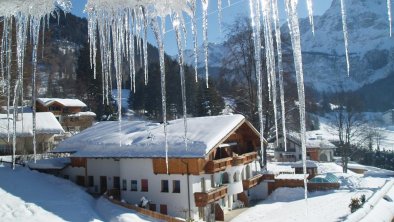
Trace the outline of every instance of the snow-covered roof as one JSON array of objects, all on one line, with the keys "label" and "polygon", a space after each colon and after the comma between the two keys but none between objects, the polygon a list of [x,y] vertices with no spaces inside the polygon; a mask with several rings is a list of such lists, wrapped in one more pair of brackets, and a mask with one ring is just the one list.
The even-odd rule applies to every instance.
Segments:
[{"label": "snow-covered roof", "polygon": [[[317,168],[317,164],[314,161],[308,160],[306,162],[306,167],[309,168]],[[296,162],[291,164],[292,167],[295,168],[303,167],[303,163],[302,161],[298,161]]]},{"label": "snow-covered roof", "polygon": [[96,117],[96,114],[95,113],[90,111],[85,111],[87,112],[80,112],[67,115],[69,117],[83,117],[87,116]]},{"label": "snow-covered roof", "polygon": [[[304,174],[280,174],[275,177],[275,179],[282,180],[304,180]],[[308,177],[308,174],[306,174],[306,177]]]},{"label": "snow-covered roof", "polygon": [[70,164],[70,158],[52,158],[48,159],[45,159],[37,160],[36,163],[32,162],[29,162],[28,165],[30,169],[51,169],[60,170],[64,168],[69,164]]},{"label": "snow-covered roof", "polygon": [[[36,134],[60,134],[65,132],[62,127],[55,117],[51,112],[37,112],[36,115]],[[32,113],[19,113],[16,122],[16,132],[17,136],[22,137],[26,137],[33,136],[33,128]],[[13,129],[13,122],[12,115],[9,115],[10,119],[7,119],[7,114],[0,114],[0,138],[4,138],[8,136],[8,120],[9,122],[9,134],[12,135],[14,130]]]},{"label": "snow-covered roof", "polygon": [[[325,138],[325,135],[317,133],[314,131],[310,131],[306,132],[306,148],[310,148],[329,149],[335,149],[336,147],[335,145]],[[286,134],[286,138],[301,146],[300,137],[300,133],[290,131]],[[272,143],[276,141],[276,137],[273,137],[268,140],[271,144]],[[279,135],[280,138],[283,135]]]},{"label": "snow-covered roof", "polygon": [[41,104],[45,106],[48,106],[54,103],[55,102],[59,103],[66,107],[86,107],[87,105],[80,100],[78,99],[70,99],[52,98],[38,98],[37,101]]},{"label": "snow-covered roof", "polygon": [[[163,124],[156,124],[144,121],[131,121],[109,122],[101,122],[62,142],[57,147],[53,152],[63,152],[74,153],[73,156],[80,157],[165,157],[165,144]],[[228,135],[245,121],[244,115],[224,115],[217,116],[189,118],[187,122],[187,139],[188,149],[186,149],[184,139],[184,124],[183,119],[169,121],[167,129],[168,135],[168,157],[203,157],[213,148],[219,145]]]}]

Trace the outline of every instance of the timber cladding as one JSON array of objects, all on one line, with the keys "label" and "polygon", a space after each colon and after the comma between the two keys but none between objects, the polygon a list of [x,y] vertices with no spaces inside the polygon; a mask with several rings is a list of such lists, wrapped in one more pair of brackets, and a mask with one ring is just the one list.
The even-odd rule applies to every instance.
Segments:
[{"label": "timber cladding", "polygon": [[[204,172],[204,169],[206,161],[204,158],[169,158],[168,161],[168,173],[171,174],[188,174],[199,175]],[[152,161],[153,166],[153,170],[155,174],[167,174],[167,171],[166,162],[165,158],[153,158]]]},{"label": "timber cladding", "polygon": [[71,166],[74,167],[82,167],[86,168],[87,163],[87,159],[85,158],[76,157],[72,157],[70,158]]}]

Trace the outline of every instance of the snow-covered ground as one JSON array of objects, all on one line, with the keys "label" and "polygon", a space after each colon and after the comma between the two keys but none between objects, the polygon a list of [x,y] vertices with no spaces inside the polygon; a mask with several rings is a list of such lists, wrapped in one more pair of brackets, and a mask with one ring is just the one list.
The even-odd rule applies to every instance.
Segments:
[{"label": "snow-covered ground", "polygon": [[[381,135],[380,142],[380,150],[394,150],[394,126],[386,126],[378,123],[378,118],[382,115],[379,113],[363,113],[364,117],[368,122],[365,130],[374,130]],[[328,114],[324,117],[319,117],[320,126],[319,130],[312,131],[308,131],[309,134],[321,135],[324,138],[331,141],[338,141],[338,133],[333,123],[335,118],[332,114]],[[358,138],[357,141],[358,142],[363,140],[363,138]],[[372,145],[376,148],[376,142]],[[366,146],[366,141],[364,145]]]},{"label": "snow-covered ground", "polygon": [[69,181],[49,175],[36,172],[23,167],[18,167],[13,171],[8,165],[0,163],[0,221],[4,222],[25,221],[52,221],[50,222],[63,221],[83,222],[90,221],[109,221],[113,222],[122,221],[134,221],[139,222],[152,221],[152,219],[122,207],[111,204],[109,201],[102,198],[96,200],[88,194],[80,187]]},{"label": "snow-covered ground", "polygon": [[[280,188],[274,191],[268,198],[247,210],[232,220],[233,222],[256,221],[267,221],[272,222],[276,221],[280,222],[285,221],[341,221],[347,218],[350,213],[349,205],[351,198],[358,197],[364,194],[367,200],[379,191],[389,180],[393,180],[394,172],[371,167],[363,166],[370,171],[364,176],[350,172],[346,174],[342,173],[342,168],[334,163],[318,163],[319,173],[332,172],[340,179],[341,186],[339,190],[309,192],[307,203],[304,199],[304,188]],[[267,168],[275,168],[275,163]],[[394,191],[393,186],[390,191]]]}]

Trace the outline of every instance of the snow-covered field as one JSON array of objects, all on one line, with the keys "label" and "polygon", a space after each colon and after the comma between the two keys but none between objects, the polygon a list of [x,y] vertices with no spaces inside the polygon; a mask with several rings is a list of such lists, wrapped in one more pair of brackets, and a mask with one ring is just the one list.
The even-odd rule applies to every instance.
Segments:
[{"label": "snow-covered field", "polygon": [[[380,150],[394,150],[394,126],[387,126],[380,124],[375,123],[379,117],[381,117],[380,113],[363,113],[364,117],[369,121],[366,128],[370,127],[374,130],[381,135],[380,142]],[[310,131],[307,132],[311,134],[316,134],[320,135],[327,140],[334,141],[338,140],[338,133],[333,122],[335,117],[327,113],[326,117],[319,117],[320,126],[320,130]],[[358,138],[356,142],[359,142],[363,140],[363,138]],[[376,148],[376,141],[374,141],[373,147]],[[366,140],[364,144],[366,147]]]},{"label": "snow-covered field", "polygon": [[134,221],[139,222],[152,221],[152,218],[148,218],[131,210],[111,204],[110,202],[102,198],[96,200],[88,194],[80,187],[69,181],[49,175],[36,172],[23,167],[17,167],[14,171],[7,165],[0,164],[0,221],[4,222],[27,221],[52,221],[50,222],[63,221],[83,222],[92,221],[109,221],[113,222],[122,221]]},{"label": "snow-covered field", "polygon": [[[371,197],[385,185],[388,181],[393,180],[394,172],[371,167],[364,167],[370,171],[364,176],[350,172],[346,174],[342,173],[342,168],[334,163],[317,163],[320,173],[330,172],[335,174],[340,180],[341,186],[339,190],[327,191],[318,191],[309,193],[307,203],[304,199],[304,190],[301,188],[280,188],[274,191],[266,200],[262,201],[255,206],[247,210],[232,220],[233,222],[256,221],[270,221],[268,222],[297,221],[303,222],[308,221],[325,221],[329,222],[336,221],[343,221],[350,213],[349,205],[351,198],[358,197],[364,194],[367,199]],[[390,189],[394,192],[394,186]]]}]

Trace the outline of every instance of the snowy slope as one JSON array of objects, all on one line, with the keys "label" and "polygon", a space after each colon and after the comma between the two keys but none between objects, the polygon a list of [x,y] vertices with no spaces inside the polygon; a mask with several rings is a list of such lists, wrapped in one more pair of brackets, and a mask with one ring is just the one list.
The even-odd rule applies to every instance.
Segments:
[{"label": "snowy slope", "polygon": [[80,187],[69,181],[49,175],[31,171],[26,168],[21,167],[17,167],[14,171],[8,166],[0,164],[0,221],[5,222],[25,221],[34,222],[51,221],[49,222],[71,221],[76,222],[99,221],[107,221],[116,222],[133,221],[138,222],[155,221],[153,219],[137,213],[136,212],[113,204],[102,198],[95,200]]},{"label": "snowy slope", "polygon": [[94,199],[86,193],[80,188],[68,181],[51,176],[35,172],[30,171],[25,168],[19,167],[13,171],[8,167],[0,166],[0,215],[1,221],[98,221],[100,218],[94,209]]},{"label": "snowy slope", "polygon": [[315,16],[315,34],[313,37],[308,19],[303,19],[301,23],[301,33],[303,57],[303,62],[305,74],[305,83],[320,91],[339,89],[340,86],[346,89],[357,89],[364,85],[385,77],[392,72],[394,65],[394,41],[389,35],[389,25],[387,15],[387,5],[386,0],[346,0],[347,23],[349,38],[350,66],[350,77],[347,76],[345,53],[339,0],[334,0],[330,8],[321,16]]},{"label": "snowy slope", "polygon": [[[376,195],[379,190],[387,182],[386,175],[380,174],[381,177],[371,176],[364,176],[355,174],[351,172],[347,174],[342,174],[342,168],[334,163],[319,163],[319,170],[322,172],[330,172],[339,177],[341,184],[340,190],[309,192],[307,204],[304,199],[304,189],[300,188],[280,188],[274,191],[267,199],[262,201],[255,206],[247,210],[232,220],[233,222],[262,221],[272,222],[293,221],[307,222],[318,221],[325,221],[329,222],[336,221],[342,221],[351,213],[348,207],[351,198],[357,197],[358,199],[361,195],[365,194],[367,199]],[[375,173],[386,172],[375,167]],[[379,221],[387,221],[387,217],[383,220]],[[393,171],[388,174],[392,175]],[[272,164],[267,167],[272,167]],[[391,190],[394,191],[394,186]]]}]

